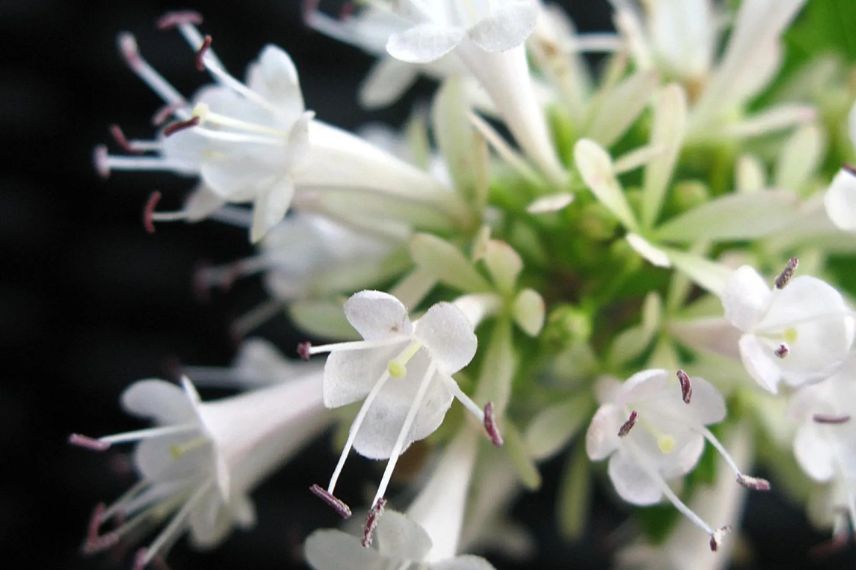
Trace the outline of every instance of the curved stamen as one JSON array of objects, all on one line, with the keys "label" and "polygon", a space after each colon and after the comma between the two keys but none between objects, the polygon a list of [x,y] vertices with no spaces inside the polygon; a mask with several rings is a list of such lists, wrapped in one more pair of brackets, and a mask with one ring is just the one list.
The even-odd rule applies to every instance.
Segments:
[{"label": "curved stamen", "polygon": [[167,30],[186,25],[201,25],[203,21],[202,15],[196,11],[188,10],[166,12],[156,22],[156,26],[158,30]]},{"label": "curved stamen", "polygon": [[769,481],[744,474],[739,468],[734,460],[724,447],[708,428],[704,427],[698,428],[696,426],[695,430],[701,433],[704,437],[719,453],[736,475],[737,482],[742,486],[755,491],[769,491],[771,488]]},{"label": "curved stamen", "polygon": [[198,71],[203,72],[205,69],[204,57],[209,50],[213,42],[213,39],[211,35],[206,35],[197,51],[195,58],[195,65]]},{"label": "curved stamen", "polygon": [[385,498],[379,498],[373,505],[369,511],[366,522],[364,526],[363,535],[361,545],[366,548],[370,547],[373,541],[373,536],[387,502]]},{"label": "curved stamen", "polygon": [[162,195],[159,191],[156,191],[151,193],[144,206],[142,218],[144,227],[147,233],[151,234],[155,233],[154,219],[155,217],[155,210],[158,204],[161,199]]},{"label": "curved stamen", "polygon": [[159,96],[169,105],[173,105],[178,109],[186,105],[184,97],[171,84],[143,59],[139,52],[137,44],[133,35],[127,32],[119,35],[118,41],[120,52],[130,69]]}]

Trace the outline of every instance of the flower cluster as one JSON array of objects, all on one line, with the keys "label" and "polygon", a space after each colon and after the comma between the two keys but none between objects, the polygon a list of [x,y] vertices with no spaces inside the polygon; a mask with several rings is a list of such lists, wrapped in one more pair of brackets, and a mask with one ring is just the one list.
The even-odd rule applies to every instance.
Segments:
[{"label": "flower cluster", "polygon": [[[215,546],[234,526],[247,527],[255,520],[249,494],[270,472],[329,426],[338,426],[340,455],[326,487],[308,474],[306,487],[344,519],[360,508],[366,516],[361,531],[316,530],[305,539],[305,557],[312,567],[491,569],[486,559],[463,553],[483,548],[525,558],[536,540],[505,517],[516,494],[540,487],[540,462],[568,450],[557,513],[563,535],[576,540],[586,527],[590,483],[602,474],[623,503],[645,506],[667,501],[684,519],[671,527],[664,512],[638,519],[632,543],[615,554],[616,563],[659,568],[724,567],[747,489],[762,492],[799,478],[814,522],[831,528],[838,548],[856,525],[856,314],[850,306],[856,245],[856,95],[841,61],[811,59],[804,70],[789,65],[778,82],[788,51],[781,37],[806,5],[805,0],[743,0],[736,9],[715,0],[611,0],[616,32],[579,33],[559,8],[534,0],[375,0],[349,5],[337,18],[318,2],[304,3],[305,25],[379,58],[358,95],[365,107],[389,106],[422,74],[439,83],[428,113],[414,113],[403,133],[349,134],[306,109],[295,61],[280,47],[266,46],[241,80],[227,71],[193,11],[166,14],[157,27],[179,32],[190,46],[186,64],[210,75],[210,83],[186,98],[147,62],[130,34],[119,35],[120,53],[132,71],[163,100],[152,140],[129,140],[117,126],[111,129],[122,155],[95,148],[97,172],[164,170],[195,180],[181,211],[159,211],[157,192],[144,205],[144,226],[152,233],[156,222],[211,219],[248,228],[255,252],[235,261],[197,270],[197,290],[228,289],[237,278],[261,274],[271,298],[236,321],[233,332],[241,339],[263,321],[286,312],[304,339],[291,361],[262,339],[245,340],[234,368],[186,367],[181,387],[162,380],[137,381],[122,395],[123,408],[156,424],[151,428],[97,438],[74,434],[70,442],[96,451],[132,441],[139,483],[111,505],[96,508],[83,549],[92,553],[161,529],[135,559],[138,570],[161,558],[185,531],[195,546]],[[371,500],[335,494],[351,452],[386,464]],[[240,391],[238,395],[202,402],[189,378]],[[421,475],[403,485],[392,476],[405,453]],[[603,56],[596,73],[585,56],[593,51]],[[791,452],[803,473],[788,472]],[[746,474],[755,464],[770,480]],[[672,529],[655,542],[652,527]]]}]

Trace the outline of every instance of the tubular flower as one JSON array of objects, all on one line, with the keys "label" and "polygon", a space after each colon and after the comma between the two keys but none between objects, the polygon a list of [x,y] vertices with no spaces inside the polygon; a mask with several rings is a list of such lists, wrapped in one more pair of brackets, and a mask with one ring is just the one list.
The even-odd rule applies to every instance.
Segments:
[{"label": "tubular flower", "polygon": [[391,295],[376,291],[362,291],[352,296],[344,306],[346,318],[365,340],[312,347],[301,345],[302,355],[330,353],[325,364],[323,394],[325,407],[334,408],[365,399],[351,427],[347,441],[326,491],[317,486],[312,489],[346,517],[351,511],[333,495],[336,483],[352,446],[359,454],[372,459],[390,459],[372,504],[373,508],[382,501],[398,458],[412,442],[425,438],[439,427],[454,398],[458,399],[486,428],[496,444],[500,441],[494,425],[490,403],[483,411],[462,391],[451,375],[466,366],[475,355],[477,344],[472,325],[461,310],[449,303],[434,304],[417,322],[411,322],[403,304]]},{"label": "tubular flower", "polygon": [[[111,547],[124,538],[143,534],[171,517],[149,546],[138,551],[135,568],[142,568],[165,553],[185,531],[189,532],[192,543],[198,547],[211,547],[222,541],[234,525],[245,528],[254,524],[254,510],[248,494],[259,482],[329,424],[331,417],[323,411],[320,370],[310,367],[308,372],[270,387],[213,402],[202,402],[190,381],[184,376],[181,388],[166,381],[152,379],[135,382],[122,395],[122,405],[129,413],[152,420],[156,427],[93,439],[75,434],[69,439],[72,443],[96,450],[104,450],[115,444],[137,442],[133,458],[141,480],[109,507],[99,506],[94,513],[84,551],[95,552]],[[115,527],[104,535],[100,529],[112,521]]]},{"label": "tubular flower", "polygon": [[96,166],[104,176],[117,169],[140,170],[164,170],[201,178],[202,184],[183,211],[154,213],[154,202],[147,209],[148,221],[195,220],[211,215],[228,202],[253,202],[252,240],[257,241],[284,217],[297,191],[310,189],[351,190],[394,195],[401,199],[438,204],[448,202],[449,192],[426,173],[399,160],[346,132],[313,119],[313,113],[305,110],[296,69],[288,54],[273,45],[264,47],[258,59],[248,68],[246,82],[241,82],[226,71],[212,50],[210,36],[203,39],[187,14],[172,17],[171,25],[176,25],[197,53],[197,65],[212,74],[215,84],[201,89],[189,102],[143,59],[132,36],[124,33],[119,40],[120,49],[129,66],[167,105],[157,118],[160,123],[173,116],[175,121],[165,126],[156,141],[129,141],[117,130],[117,142],[133,156],[111,156],[103,146],[96,149]]},{"label": "tubular flower", "polygon": [[684,475],[693,469],[702,453],[705,440],[709,441],[723,457],[734,472],[740,485],[759,490],[769,490],[769,482],[743,474],[718,440],[706,426],[724,419],[726,412],[723,397],[714,387],[702,378],[688,376],[682,371],[678,371],[677,380],[671,379],[666,370],[654,369],[640,372],[632,376],[612,393],[608,401],[600,406],[589,427],[586,438],[586,450],[591,460],[598,461],[609,458],[608,474],[617,492],[624,500],[637,505],[650,505],[659,502],[664,496],[693,523],[710,535],[710,549],[716,550],[727,527],[715,530],[679,499],[666,481]]},{"label": "tubular flower", "polygon": [[797,259],[793,257],[772,290],[754,269],[748,266],[737,268],[729,279],[721,296],[726,318],[744,333],[739,340],[741,358],[749,374],[764,388],[773,393],[777,392],[780,381],[796,386],[828,377],[845,361],[854,339],[854,318],[839,292],[822,280],[809,276],[791,277],[797,265]]},{"label": "tubular flower", "polygon": [[803,387],[795,393],[790,403],[790,415],[799,424],[793,444],[794,455],[805,473],[814,481],[831,484],[827,499],[829,504],[820,516],[837,528],[847,529],[847,517],[856,529],[856,376],[856,360],[851,356],[838,373],[819,383]]}]

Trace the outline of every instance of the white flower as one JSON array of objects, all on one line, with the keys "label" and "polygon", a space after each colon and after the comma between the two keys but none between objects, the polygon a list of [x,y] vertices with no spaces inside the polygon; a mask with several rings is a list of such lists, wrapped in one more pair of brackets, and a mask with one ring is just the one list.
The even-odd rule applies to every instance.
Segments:
[{"label": "white flower", "polygon": [[483,558],[467,555],[455,557],[433,562],[427,558],[432,547],[432,540],[422,527],[408,517],[397,512],[387,511],[378,522],[371,548],[363,547],[359,538],[337,530],[318,530],[308,537],[304,547],[308,563],[316,570],[338,570],[342,568],[356,568],[368,570],[383,570],[391,568],[423,568],[433,570],[489,570],[494,567]]},{"label": "white flower", "polygon": [[766,390],[776,394],[780,380],[796,386],[828,377],[845,361],[854,339],[854,318],[839,292],[822,280],[807,275],[790,279],[797,262],[794,257],[777,280],[775,288],[771,289],[754,269],[748,266],[740,266],[729,279],[722,295],[725,317],[744,333],[739,340],[740,354],[747,371]]},{"label": "white flower", "polygon": [[[321,372],[316,366],[306,366],[298,377],[271,386],[213,402],[202,402],[188,378],[183,378],[183,389],[166,381],[152,379],[135,382],[122,394],[122,405],[130,413],[153,421],[157,427],[93,439],[74,434],[69,441],[92,449],[104,450],[115,444],[138,442],[134,452],[134,463],[141,480],[111,506],[95,509],[84,551],[96,552],[112,546],[126,535],[153,528],[171,515],[167,524],[148,547],[138,550],[135,568],[143,568],[156,557],[161,557],[182,533],[189,531],[191,540],[197,547],[212,547],[221,541],[234,526],[247,527],[254,523],[254,510],[248,494],[260,481],[330,423],[331,418],[322,405]],[[99,529],[113,520],[115,527],[104,535]]]},{"label": "white flower", "polygon": [[227,202],[250,202],[254,204],[251,238],[255,242],[283,218],[298,190],[327,189],[380,193],[445,209],[453,195],[427,174],[395,158],[348,133],[313,119],[313,113],[305,111],[296,70],[288,54],[274,46],[266,46],[255,63],[248,68],[246,83],[242,83],[227,73],[211,48],[210,36],[203,39],[186,14],[174,18],[171,24],[176,24],[197,53],[197,65],[208,70],[216,83],[201,89],[190,103],[142,58],[132,36],[124,33],[120,38],[120,48],[129,65],[166,103],[166,117],[174,116],[176,121],[166,126],[157,141],[128,141],[119,133],[119,145],[133,154],[155,152],[154,156],[110,156],[104,147],[96,148],[96,167],[104,175],[115,169],[174,171],[180,174],[200,177],[203,182],[184,211],[154,214],[154,202],[147,209],[148,222],[182,219],[194,220],[211,214]]},{"label": "white flower", "polygon": [[458,399],[488,430],[495,442],[499,443],[498,434],[492,432],[492,408],[489,403],[483,412],[460,388],[451,376],[470,362],[476,352],[477,340],[471,323],[460,309],[449,303],[434,304],[417,322],[411,322],[403,304],[391,295],[376,291],[362,291],[352,296],[345,304],[345,316],[364,340],[313,347],[303,344],[300,352],[305,355],[330,352],[324,368],[324,404],[331,409],[365,399],[351,427],[348,439],[326,491],[316,485],[312,490],[345,516],[349,516],[350,509],[333,496],[334,488],[352,446],[362,456],[374,459],[390,459],[372,504],[373,508],[382,501],[397,460],[412,442],[425,438],[439,427],[454,398]]},{"label": "white flower", "polygon": [[836,524],[841,516],[840,508],[849,516],[851,524],[856,524],[856,375],[856,358],[851,356],[838,373],[819,383],[803,387],[793,395],[789,408],[790,415],[799,425],[793,443],[794,455],[805,473],[814,481],[830,484],[825,497],[826,507],[814,517],[821,518],[823,523]]},{"label": "white flower", "polygon": [[664,496],[693,523],[710,535],[710,548],[716,551],[724,529],[715,530],[679,499],[666,481],[684,475],[693,469],[702,453],[705,439],[712,444],[736,474],[738,483],[752,489],[769,490],[769,482],[744,475],[706,425],[722,421],[726,412],[723,398],[715,388],[702,378],[688,376],[680,370],[675,380],[664,370],[655,369],[638,372],[610,394],[608,401],[600,406],[589,427],[586,438],[586,450],[591,460],[598,461],[609,458],[608,474],[617,492],[624,500],[637,505],[650,505],[659,502]]}]

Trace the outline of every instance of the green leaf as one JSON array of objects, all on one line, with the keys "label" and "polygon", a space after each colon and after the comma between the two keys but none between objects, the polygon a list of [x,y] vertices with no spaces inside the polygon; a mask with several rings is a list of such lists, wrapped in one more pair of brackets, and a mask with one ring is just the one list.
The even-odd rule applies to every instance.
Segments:
[{"label": "green leaf", "polygon": [[585,450],[585,446],[581,441],[575,447],[569,457],[559,490],[558,505],[558,515],[560,532],[569,540],[575,540],[581,537],[586,525],[591,503],[591,464]]},{"label": "green leaf", "polygon": [[535,459],[540,460],[548,458],[555,454],[571,440],[591,417],[592,400],[588,394],[581,394],[548,407],[537,414],[527,428],[525,433],[524,440],[530,453]]},{"label": "green leaf", "polygon": [[475,395],[475,400],[480,403],[493,402],[496,416],[502,419],[510,396],[512,380],[516,369],[517,359],[512,343],[511,323],[506,319],[502,319],[496,325],[489,342],[482,363]]}]

